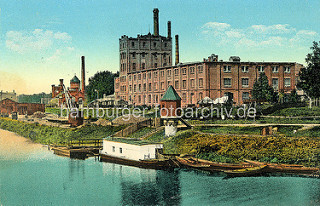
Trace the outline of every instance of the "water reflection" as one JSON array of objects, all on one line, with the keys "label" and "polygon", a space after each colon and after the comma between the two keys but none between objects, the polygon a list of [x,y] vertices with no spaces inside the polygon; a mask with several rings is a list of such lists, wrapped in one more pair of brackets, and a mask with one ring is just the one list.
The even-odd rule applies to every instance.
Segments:
[{"label": "water reflection", "polygon": [[143,169],[132,167],[124,166],[108,163],[103,163],[103,171],[105,175],[109,174],[120,181],[119,183],[121,188],[121,204],[126,205],[179,205],[181,202],[181,192],[179,176],[180,176],[180,172],[176,170],[177,171],[171,171],[153,170]]}]

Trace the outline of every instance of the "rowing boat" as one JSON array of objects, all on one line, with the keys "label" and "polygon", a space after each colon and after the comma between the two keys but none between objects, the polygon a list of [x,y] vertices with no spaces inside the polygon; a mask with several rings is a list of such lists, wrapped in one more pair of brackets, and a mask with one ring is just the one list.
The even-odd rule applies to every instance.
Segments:
[{"label": "rowing boat", "polygon": [[263,166],[254,167],[241,169],[233,170],[225,170],[224,173],[226,174],[230,177],[238,177],[253,176],[258,175],[263,173],[268,166],[267,165],[263,165]]}]

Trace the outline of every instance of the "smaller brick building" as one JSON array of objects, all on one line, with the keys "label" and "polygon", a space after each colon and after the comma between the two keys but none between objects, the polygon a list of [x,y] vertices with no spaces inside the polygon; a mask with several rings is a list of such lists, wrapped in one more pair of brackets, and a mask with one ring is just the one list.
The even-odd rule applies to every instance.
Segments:
[{"label": "smaller brick building", "polygon": [[44,104],[34,103],[19,103],[10,99],[7,98],[1,101],[0,102],[0,113],[3,114],[12,114],[12,112],[18,112],[20,116],[21,115],[31,115],[38,111],[43,112],[45,112],[45,106]]}]

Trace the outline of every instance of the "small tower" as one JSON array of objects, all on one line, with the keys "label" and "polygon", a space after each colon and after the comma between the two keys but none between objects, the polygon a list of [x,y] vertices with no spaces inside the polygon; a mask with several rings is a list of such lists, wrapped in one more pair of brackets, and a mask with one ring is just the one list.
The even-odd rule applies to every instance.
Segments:
[{"label": "small tower", "polygon": [[70,90],[72,90],[79,91],[80,87],[80,81],[76,75],[70,80]]},{"label": "small tower", "polygon": [[165,136],[167,137],[175,135],[177,131],[177,126],[180,118],[181,112],[181,99],[180,97],[172,86],[170,85],[167,90],[163,97],[161,98],[160,103],[160,109],[161,107],[160,113],[161,119],[162,119],[165,126]]}]

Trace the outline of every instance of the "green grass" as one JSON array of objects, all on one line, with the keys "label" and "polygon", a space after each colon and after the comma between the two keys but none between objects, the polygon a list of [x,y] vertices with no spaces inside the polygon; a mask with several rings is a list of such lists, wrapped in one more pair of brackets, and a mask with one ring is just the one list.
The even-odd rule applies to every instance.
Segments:
[{"label": "green grass", "polygon": [[155,130],[154,128],[147,127],[143,127],[145,128],[142,128],[135,132],[129,136],[127,137],[132,138],[138,139],[142,137],[148,133],[149,133]]},{"label": "green grass", "polygon": [[30,139],[34,142],[45,144],[65,144],[71,140],[88,139],[97,139],[106,137],[118,131],[124,127],[122,126],[104,126],[90,125],[79,128],[62,128],[43,125],[39,125],[38,123],[30,123],[22,122],[5,118],[0,118],[0,128],[16,133],[22,136]]},{"label": "green grass", "polygon": [[272,116],[320,116],[320,107],[314,107],[310,108],[306,107],[296,107],[292,108],[287,108],[276,111],[269,115]]}]

